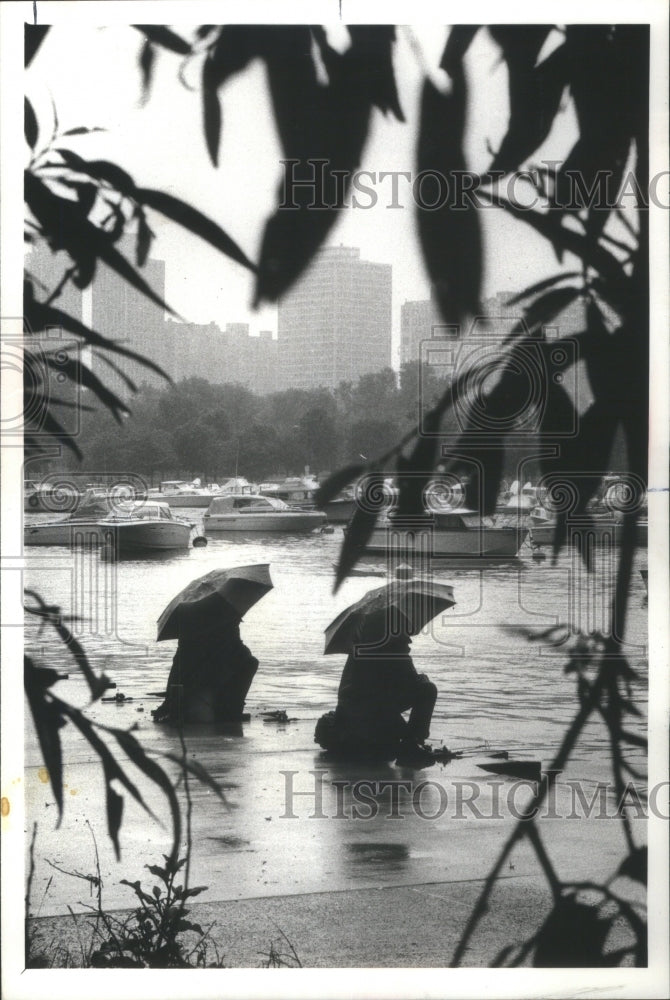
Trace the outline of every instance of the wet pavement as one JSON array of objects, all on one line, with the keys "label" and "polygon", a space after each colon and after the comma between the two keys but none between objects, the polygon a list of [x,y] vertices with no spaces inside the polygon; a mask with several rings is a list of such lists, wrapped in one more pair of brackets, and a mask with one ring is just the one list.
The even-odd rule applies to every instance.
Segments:
[{"label": "wet pavement", "polygon": [[[191,884],[209,886],[199,899],[205,902],[439,883],[464,884],[485,878],[534,785],[518,775],[518,762],[531,760],[514,753],[508,762],[491,751],[465,747],[464,757],[419,770],[381,763],[333,762],[313,743],[314,717],[278,724],[255,717],[238,728],[192,727],[184,732],[189,760],[203,766],[224,789],[225,804],[208,785],[191,778],[192,836]],[[152,879],[143,865],[159,863],[170,845],[170,821],[164,798],[131,764],[128,769],[146,803],[164,825],[153,820],[126,792],[118,863],[106,833],[102,769],[82,744],[66,729],[65,813],[62,830],[55,829],[56,807],[45,770],[34,762],[25,769],[26,814],[38,822],[32,909],[44,916],[63,912],[76,901],[92,904],[92,883],[84,877],[96,874],[96,844],[107,909],[132,906],[133,895],[119,879]],[[578,773],[559,776],[552,801],[540,821],[550,855],[561,877],[575,879],[610,875],[622,855],[622,839],[613,796],[594,781],[578,781]],[[149,712],[154,703],[133,701],[122,705],[97,704],[92,717],[108,726],[126,728],[139,721],[143,745],[176,778],[179,768],[160,754],[182,755],[177,730],[152,723]],[[505,876],[521,879],[538,875],[538,864],[527,842],[519,844],[505,869]],[[545,768],[550,761],[535,757],[534,761]],[[183,781],[178,792],[185,806]]]},{"label": "wet pavement", "polygon": [[[208,771],[224,788],[225,805],[210,787],[190,778],[192,841],[190,884],[209,887],[195,901],[200,922],[217,919],[229,965],[255,965],[275,922],[295,941],[305,962],[314,966],[445,965],[485,880],[531,791],[517,772],[485,770],[488,765],[506,766],[496,751],[509,751],[510,761],[547,769],[577,709],[574,676],[564,674],[565,650],[528,643],[500,625],[546,627],[566,619],[576,596],[583,595],[584,627],[598,627],[612,579],[606,567],[586,584],[569,554],[555,567],[526,560],[485,573],[437,566],[436,579],[453,584],[458,603],[412,643],[415,665],[435,680],[439,694],[430,734],[465,755],[423,770],[332,761],[312,742],[317,717],[334,706],[344,657],[323,655],[323,629],[343,608],[383,581],[385,566],[368,559],[334,596],[331,576],[342,537],[312,536],[302,540],[215,542],[180,559],[122,562],[109,581],[98,564],[57,550],[40,552],[26,574],[26,583],[83,618],[80,637],[97,670],[103,670],[132,701],[97,703],[86,710],[94,721],[111,729],[137,726],[142,746],[176,779],[182,748],[178,731],[150,720],[169,672],[175,643],[155,643],[155,622],[168,600],[190,580],[216,567],[270,561],[275,589],[246,615],[241,636],[262,662],[247,701],[253,717],[238,730],[199,726],[185,730],[188,758]],[[157,864],[171,845],[171,822],[164,797],[131,764],[128,771],[155,820],[116,783],[125,800],[118,862],[107,834],[102,767],[70,724],[61,731],[65,762],[65,810],[61,827],[39,747],[28,721],[24,767],[9,782],[11,794],[25,793],[27,862],[33,823],[37,823],[31,910],[44,918],[54,915],[56,935],[71,927],[59,915],[91,912],[99,872],[105,909],[132,908],[136,897],[120,879],[154,884],[144,865]],[[586,726],[565,773],[558,775],[552,809],[538,821],[547,851],[561,879],[608,878],[626,852],[612,787],[607,730],[596,718]],[[468,963],[487,964],[497,949],[535,927],[552,902],[545,878],[529,845],[523,840],[503,867],[491,919]],[[641,679],[634,694],[643,710],[646,676],[646,593],[636,575],[631,592],[628,654]],[[44,660],[71,672],[56,692],[82,708],[89,698],[86,686],[56,642],[45,643]],[[263,721],[261,710],[285,708],[296,720],[283,724]],[[29,623],[27,643],[36,652],[47,638]],[[644,751],[632,748],[627,758],[644,773]],[[634,819],[636,841],[644,841],[644,819]],[[94,582],[82,595],[75,584],[80,578]],[[643,735],[645,716],[628,724]],[[113,731],[104,737],[118,753]],[[185,808],[183,781],[177,791]]]}]

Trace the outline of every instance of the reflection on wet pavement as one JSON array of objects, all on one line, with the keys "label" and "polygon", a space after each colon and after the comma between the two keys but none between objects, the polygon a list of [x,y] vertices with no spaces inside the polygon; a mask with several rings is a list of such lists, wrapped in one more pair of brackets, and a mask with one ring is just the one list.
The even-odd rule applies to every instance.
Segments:
[{"label": "reflection on wet pavement", "polygon": [[[474,757],[420,772],[331,761],[313,743],[314,720],[334,705],[344,657],[323,655],[323,630],[339,611],[379,584],[383,565],[369,561],[333,595],[331,582],[342,533],[297,539],[215,540],[188,555],[161,561],[127,560],[115,567],[94,562],[82,567],[73,552],[45,549],[30,555],[24,583],[83,618],[78,636],[91,657],[132,701],[94,705],[90,714],[100,723],[127,728],[137,722],[139,737],[153,754],[182,755],[177,731],[152,723],[149,711],[160,703],[176,643],[155,643],[156,620],[167,603],[188,581],[216,567],[270,561],[275,588],[245,616],[241,636],[261,662],[247,702],[253,720],[238,727],[189,727],[185,734],[189,754],[223,784],[229,808],[224,807],[209,788],[192,780],[194,852],[192,874],[193,883],[210,885],[210,899],[355,888],[372,885],[483,877],[512,819],[477,819],[467,811],[467,783],[476,788],[485,818],[497,789],[508,790],[514,779],[481,771]],[[577,585],[587,587],[568,553],[554,566],[529,560],[484,572],[435,564],[435,579],[453,584],[457,605],[413,641],[414,663],[436,683],[439,693],[430,737],[454,749],[505,749],[517,757],[549,763],[576,708],[574,677],[564,675],[564,651],[526,643],[499,628],[500,623],[546,628],[568,617]],[[94,857],[88,819],[95,830],[109,906],[128,903],[107,837],[100,767],[67,726],[63,732],[65,760],[72,761],[63,830],[54,830],[55,807],[49,786],[38,780],[41,755],[31,732],[26,743],[27,822],[39,821],[39,858],[62,858],[64,866],[81,870]],[[145,864],[154,862],[169,845],[169,823],[162,829],[131,802],[127,802],[121,836],[123,878],[146,878]],[[605,726],[594,721],[578,746],[566,776],[587,780],[590,789],[610,775]],[[627,653],[640,676],[635,699],[644,710],[646,622],[643,580],[633,573]],[[593,850],[593,823],[555,824],[559,858],[588,857]],[[72,668],[62,693],[77,705],[89,701],[85,684]],[[596,841],[604,859],[617,823],[605,823]],[[265,723],[259,712],[284,709],[297,722]],[[323,819],[314,814],[315,775],[323,774]],[[55,908],[72,900],[72,885],[51,888]],[[532,858],[523,845],[515,862],[517,873],[534,870]],[[294,818],[286,818],[287,772],[296,792]],[[25,642],[40,649],[46,639],[29,623]],[[464,783],[462,818],[453,817],[457,781]],[[398,790],[395,802],[383,782],[410,782],[410,793]],[[606,583],[596,602],[583,602],[591,609],[606,605]],[[62,668],[62,649],[45,646],[42,652],[56,655]],[[645,717],[630,720],[630,727],[643,732]],[[79,580],[88,579],[91,589],[83,594],[76,587]],[[644,765],[642,750],[632,752],[631,761]],[[412,795],[423,781],[418,810]],[[164,820],[160,802],[146,799]],[[593,589],[608,574],[587,583]]]},{"label": "reflection on wet pavement", "polygon": [[406,844],[386,843],[353,842],[344,845],[349,860],[354,866],[358,865],[371,868],[379,867],[385,872],[400,872],[404,870],[409,858],[409,849]]}]

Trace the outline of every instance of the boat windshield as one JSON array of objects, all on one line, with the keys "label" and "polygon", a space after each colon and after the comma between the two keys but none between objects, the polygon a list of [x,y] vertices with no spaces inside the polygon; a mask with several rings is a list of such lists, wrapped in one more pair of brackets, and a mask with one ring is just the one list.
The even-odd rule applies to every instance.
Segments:
[{"label": "boat windshield", "polygon": [[112,512],[111,518],[115,520],[126,520],[130,519],[137,520],[156,520],[160,519],[173,520],[171,511],[167,504],[153,502],[147,503],[141,502],[125,502],[117,505]]}]

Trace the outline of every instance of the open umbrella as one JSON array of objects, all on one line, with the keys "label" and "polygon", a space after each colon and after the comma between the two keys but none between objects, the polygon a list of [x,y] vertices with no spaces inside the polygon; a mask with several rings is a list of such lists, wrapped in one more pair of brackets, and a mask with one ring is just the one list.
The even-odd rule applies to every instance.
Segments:
[{"label": "open umbrella", "polygon": [[428,581],[412,580],[408,581],[398,581],[370,591],[362,598],[339,614],[325,630],[326,640],[324,653],[329,654],[351,652],[359,638],[361,628],[366,620],[376,615],[387,614],[392,625],[398,614],[403,616],[409,635],[416,635],[438,613],[455,605],[452,586]]},{"label": "open umbrella", "polygon": [[192,581],[178,594],[173,598],[159,617],[157,625],[157,641],[179,638],[179,619],[180,609],[196,610],[210,603],[214,611],[218,599],[224,602],[238,614],[240,618],[273,587],[269,572],[269,564],[256,564],[223,569],[216,569]]}]

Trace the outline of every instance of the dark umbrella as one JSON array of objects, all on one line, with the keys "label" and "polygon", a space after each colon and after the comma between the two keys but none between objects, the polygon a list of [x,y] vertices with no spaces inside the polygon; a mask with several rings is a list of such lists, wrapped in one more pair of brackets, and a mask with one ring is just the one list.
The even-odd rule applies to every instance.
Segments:
[{"label": "dark umbrella", "polygon": [[[393,625],[401,624],[410,635],[416,635],[438,613],[455,605],[452,586],[428,581],[413,580],[409,581],[395,581],[383,587],[369,591],[365,596],[339,614],[325,630],[326,640],[324,653],[329,654],[351,652],[360,635],[364,623],[373,616],[388,615],[389,622]],[[398,622],[397,615],[402,615],[402,620]]]},{"label": "dark umbrella", "polygon": [[192,581],[178,594],[173,598],[158,619],[157,641],[179,638],[179,611],[204,609],[210,604],[214,612],[218,598],[241,617],[273,587],[269,572],[269,564],[257,564],[223,569],[216,569]]}]

